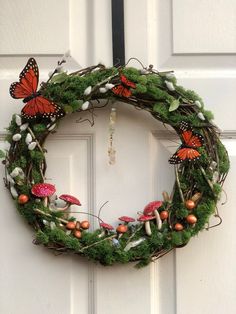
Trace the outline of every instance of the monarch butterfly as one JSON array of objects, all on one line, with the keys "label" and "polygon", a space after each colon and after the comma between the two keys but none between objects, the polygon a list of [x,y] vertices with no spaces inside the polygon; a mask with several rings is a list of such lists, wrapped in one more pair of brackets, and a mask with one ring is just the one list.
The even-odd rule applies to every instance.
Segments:
[{"label": "monarch butterfly", "polygon": [[119,96],[123,97],[127,97],[127,98],[131,96],[132,94],[130,88],[136,88],[136,84],[134,82],[130,81],[122,74],[120,74],[120,78],[121,84],[118,85],[112,88],[113,93]]},{"label": "monarch butterfly", "polygon": [[203,146],[204,140],[203,136],[201,134],[193,132],[192,128],[190,127],[188,123],[182,121],[180,125],[181,135],[182,144],[169,160],[169,163],[174,164],[178,164],[184,161],[192,161],[199,158],[201,154],[198,152],[197,148],[199,148]]},{"label": "monarch butterfly", "polygon": [[45,118],[52,117],[56,117],[63,116],[64,114],[63,110],[56,104],[42,96],[41,97],[41,92],[37,91],[39,77],[39,73],[38,66],[34,58],[30,58],[22,71],[19,76],[19,82],[15,82],[11,84],[10,89],[10,94],[13,98],[18,99],[23,98],[23,102],[26,103],[21,112],[23,117],[28,120],[36,118],[41,116]]}]

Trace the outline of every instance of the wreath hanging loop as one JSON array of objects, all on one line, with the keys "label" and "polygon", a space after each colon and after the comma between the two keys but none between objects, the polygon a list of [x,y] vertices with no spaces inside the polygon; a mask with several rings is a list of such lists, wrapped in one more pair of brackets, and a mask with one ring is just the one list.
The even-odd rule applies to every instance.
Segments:
[{"label": "wreath hanging loop", "polygon": [[[214,215],[220,218],[216,205],[229,169],[229,161],[227,152],[220,140],[218,129],[212,122],[213,117],[212,113],[204,109],[203,101],[196,93],[179,86],[172,72],[158,72],[151,66],[138,69],[126,66],[117,68],[106,68],[102,63],[69,74],[62,69],[64,58],[60,61],[46,83],[42,83],[38,90],[39,72],[35,58],[30,58],[20,75],[19,80],[10,86],[10,94],[14,98],[23,100],[24,106],[20,114],[14,114],[10,123],[6,139],[10,144],[10,148],[1,154],[5,168],[5,184],[15,202],[20,213],[36,231],[34,243],[41,244],[50,249],[60,253],[69,252],[87,257],[104,265],[137,261],[139,266],[147,265],[151,261],[159,258],[175,248],[185,246],[191,238],[207,227],[210,216]],[[175,172],[175,181],[171,193],[164,191],[162,200],[148,202],[144,209],[141,209],[136,218],[124,216],[117,219],[117,226],[113,226],[100,218],[101,210],[97,215],[86,213],[98,222],[96,230],[91,230],[89,218],[79,221],[73,215],[77,210],[71,210],[71,206],[80,206],[80,201],[74,196],[65,194],[58,197],[65,202],[59,206],[55,196],[56,190],[55,186],[45,182],[46,165],[46,152],[44,145],[48,135],[54,132],[65,115],[89,110],[94,124],[94,110],[103,108],[110,101],[118,100],[150,113],[154,118],[172,127],[179,136],[181,144],[169,161]],[[101,98],[107,100],[105,104],[100,102]]]}]

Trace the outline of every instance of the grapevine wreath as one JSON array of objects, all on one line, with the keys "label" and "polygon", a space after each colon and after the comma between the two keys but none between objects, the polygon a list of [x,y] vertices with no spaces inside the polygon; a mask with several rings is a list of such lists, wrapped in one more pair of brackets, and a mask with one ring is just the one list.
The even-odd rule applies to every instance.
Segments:
[{"label": "grapevine wreath", "polygon": [[[14,114],[10,123],[6,140],[11,144],[8,150],[0,152],[5,168],[5,185],[9,190],[19,212],[35,230],[34,244],[40,244],[59,253],[72,253],[84,256],[91,260],[97,261],[104,265],[136,261],[138,266],[143,266],[176,248],[186,245],[199,231],[209,228],[209,216],[214,215],[221,220],[217,210],[217,204],[229,167],[228,153],[220,140],[217,127],[212,123],[213,115],[204,109],[203,101],[197,94],[178,85],[172,72],[158,72],[151,66],[138,69],[126,66],[106,68],[102,63],[69,74],[62,69],[65,58],[58,62],[56,69],[51,73],[47,82],[42,83],[38,90],[39,71],[35,59],[30,58],[20,75],[19,81],[10,85],[10,93],[13,98],[23,99],[24,106],[20,114]],[[149,202],[135,217],[117,217],[117,226],[111,225],[97,216],[87,213],[97,218],[97,230],[91,230],[89,220],[78,221],[70,211],[70,205],[81,206],[80,202],[76,197],[66,194],[59,196],[64,202],[64,207],[59,207],[55,199],[56,188],[53,184],[45,182],[46,158],[45,141],[50,133],[55,131],[61,119],[68,114],[88,110],[92,115],[95,109],[104,107],[108,102],[116,100],[138,108],[147,111],[156,119],[172,127],[180,138],[181,144],[169,161],[175,174],[175,182],[171,193],[163,192],[163,199]],[[113,155],[112,146],[108,152]]]}]

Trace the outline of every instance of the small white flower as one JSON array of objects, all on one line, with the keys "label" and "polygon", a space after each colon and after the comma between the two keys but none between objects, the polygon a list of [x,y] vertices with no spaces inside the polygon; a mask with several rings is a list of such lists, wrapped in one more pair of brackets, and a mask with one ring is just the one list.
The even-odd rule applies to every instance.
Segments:
[{"label": "small white flower", "polygon": [[14,134],[12,138],[14,142],[15,141],[16,142],[20,140],[21,138],[21,134],[17,133],[18,134]]},{"label": "small white flower", "polygon": [[92,87],[90,86],[88,86],[84,91],[84,95],[88,96],[91,92],[92,91]]},{"label": "small white flower", "polygon": [[15,183],[14,179],[8,174],[6,176],[6,181],[12,185],[16,184]]},{"label": "small white flower", "polygon": [[83,103],[81,107],[82,110],[87,110],[89,106],[89,101],[87,101]]},{"label": "small white flower", "polygon": [[22,120],[20,116],[18,115],[15,116],[15,121],[18,126],[21,126],[22,122]]},{"label": "small white flower", "polygon": [[56,72],[59,73],[60,73],[64,72],[64,67],[62,65],[58,65],[56,68]]},{"label": "small white flower", "polygon": [[10,188],[10,192],[13,198],[16,199],[18,196],[18,194],[15,188],[13,187],[15,186],[11,186]]},{"label": "small white flower", "polygon": [[25,142],[27,145],[31,143],[32,141],[32,137],[30,133],[27,133],[25,140]]},{"label": "small white flower", "polygon": [[174,72],[171,72],[166,74],[166,78],[175,78]]},{"label": "small white flower", "polygon": [[197,107],[201,108],[202,107],[202,103],[201,105],[200,101],[197,100],[194,102]]},{"label": "small white flower", "polygon": [[170,82],[166,80],[165,83],[167,87],[170,91],[174,91],[175,89],[175,88],[172,82]]},{"label": "small white flower", "polygon": [[107,83],[106,85],[105,83],[105,88],[109,90],[113,88],[115,85],[111,83]]},{"label": "small white flower", "polygon": [[99,87],[99,92],[102,93],[106,93],[107,91],[107,89],[103,87],[101,87],[100,89]]},{"label": "small white flower", "polygon": [[30,123],[25,123],[21,125],[20,128],[21,131],[24,131],[28,128],[29,124]]},{"label": "small white flower", "polygon": [[32,151],[33,150],[34,150],[37,144],[36,142],[32,142],[28,145],[28,149]]},{"label": "small white flower", "polygon": [[201,119],[203,122],[205,119],[205,118],[202,112],[199,112],[197,115],[199,119]]}]

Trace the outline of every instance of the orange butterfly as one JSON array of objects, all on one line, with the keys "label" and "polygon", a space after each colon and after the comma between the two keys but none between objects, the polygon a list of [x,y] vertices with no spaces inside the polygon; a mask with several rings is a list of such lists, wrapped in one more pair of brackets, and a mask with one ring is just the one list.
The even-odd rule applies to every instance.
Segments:
[{"label": "orange butterfly", "polygon": [[172,157],[169,159],[169,163],[174,164],[178,164],[184,161],[192,161],[200,158],[200,154],[197,149],[203,146],[204,140],[203,136],[201,134],[193,132],[191,127],[186,122],[182,121],[180,125],[182,144]]},{"label": "orange butterfly", "polygon": [[132,94],[130,88],[136,88],[136,84],[135,83],[130,81],[122,74],[120,74],[120,78],[121,84],[118,85],[112,88],[113,93],[121,97],[127,97],[127,98],[131,96]]},{"label": "orange butterfly", "polygon": [[18,99],[23,98],[23,102],[26,103],[21,112],[23,117],[28,120],[33,119],[40,117],[46,118],[63,116],[64,114],[63,109],[53,102],[43,97],[37,89],[38,88],[39,72],[37,64],[34,58],[30,58],[24,68],[20,74],[19,78],[19,82],[15,82],[11,84],[10,89],[10,94],[13,98]]}]

